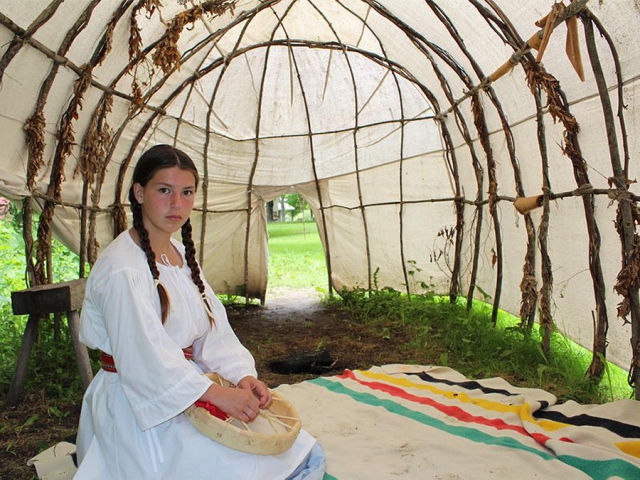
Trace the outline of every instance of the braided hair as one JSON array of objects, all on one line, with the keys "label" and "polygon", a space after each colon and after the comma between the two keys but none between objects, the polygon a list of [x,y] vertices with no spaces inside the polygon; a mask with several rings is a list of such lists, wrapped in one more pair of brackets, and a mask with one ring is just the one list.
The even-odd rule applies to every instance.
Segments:
[{"label": "braided hair", "polygon": [[[199,175],[193,162],[187,154],[176,148],[169,145],[156,145],[145,152],[138,161],[133,174],[132,185],[129,191],[129,199],[133,216],[133,227],[138,236],[141,248],[145,254],[149,268],[154,279],[160,300],[162,324],[166,321],[170,307],[170,299],[166,288],[159,280],[159,271],[156,264],[156,257],[151,245],[148,232],[144,225],[142,211],[142,206],[137,200],[134,193],[133,184],[139,183],[143,188],[154,176],[161,169],[176,167],[194,174],[196,189],[199,181]],[[185,260],[191,272],[191,278],[201,294],[204,306],[212,326],[215,322],[211,303],[205,293],[205,287],[200,274],[200,270],[196,257],[196,251],[192,236],[192,229],[190,219],[187,219],[181,230],[183,244],[185,248]]]}]

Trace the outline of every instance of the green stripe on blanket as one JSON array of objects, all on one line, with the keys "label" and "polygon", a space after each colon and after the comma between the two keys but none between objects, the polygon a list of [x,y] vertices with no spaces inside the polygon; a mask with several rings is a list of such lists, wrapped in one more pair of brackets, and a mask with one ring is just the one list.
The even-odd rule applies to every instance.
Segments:
[{"label": "green stripe on blanket", "polygon": [[381,398],[372,393],[358,392],[347,387],[339,380],[323,377],[308,381],[332,392],[348,396],[354,400],[363,404],[381,407],[392,413],[412,420],[455,436],[479,443],[527,452],[546,460],[558,460],[585,473],[596,480],[605,480],[615,475],[620,478],[631,479],[640,478],[640,468],[622,459],[594,460],[568,455],[553,455],[550,450],[541,446],[539,449],[524,444],[516,438],[492,435],[469,426],[452,425],[424,413],[412,410],[392,400]]}]

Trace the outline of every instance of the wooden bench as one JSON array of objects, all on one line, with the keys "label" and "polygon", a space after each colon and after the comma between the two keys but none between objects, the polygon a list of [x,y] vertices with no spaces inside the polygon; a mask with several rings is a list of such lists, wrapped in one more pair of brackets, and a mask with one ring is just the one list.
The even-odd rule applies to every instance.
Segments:
[{"label": "wooden bench", "polygon": [[38,324],[42,316],[62,312],[66,312],[68,324],[74,347],[81,382],[84,389],[86,389],[93,377],[87,349],[79,340],[79,323],[80,317],[78,311],[81,309],[84,297],[86,278],[73,281],[43,285],[11,293],[13,315],[29,315],[14,373],[6,400],[6,404],[12,407],[17,405],[25,380],[28,361],[37,336]]}]

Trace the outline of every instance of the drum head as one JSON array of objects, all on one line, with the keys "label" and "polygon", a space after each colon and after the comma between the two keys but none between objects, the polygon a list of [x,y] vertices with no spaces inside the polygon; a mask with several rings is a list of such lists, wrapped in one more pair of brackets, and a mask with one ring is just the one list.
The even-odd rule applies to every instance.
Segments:
[{"label": "drum head", "polygon": [[[230,448],[244,452],[261,455],[273,455],[285,452],[293,445],[301,428],[301,419],[293,406],[276,392],[271,391],[273,400],[272,404],[268,409],[262,410],[254,420],[246,423],[232,417],[222,420],[211,414],[204,408],[193,405],[188,408],[185,413],[190,422],[203,434],[215,441]],[[215,373],[204,374],[219,385],[232,387],[235,386]]]}]

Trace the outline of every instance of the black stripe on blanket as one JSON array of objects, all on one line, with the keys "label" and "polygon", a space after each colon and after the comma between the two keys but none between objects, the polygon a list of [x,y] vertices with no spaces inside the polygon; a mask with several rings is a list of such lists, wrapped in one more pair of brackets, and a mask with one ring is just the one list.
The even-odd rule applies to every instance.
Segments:
[{"label": "black stripe on blanket", "polygon": [[[583,414],[572,416],[568,416],[560,412],[546,409],[549,408],[549,403],[545,401],[539,401],[541,409],[531,413],[536,419],[545,419],[577,426],[591,426],[605,429],[614,433],[623,438],[640,438],[640,427],[610,419]],[[503,389],[499,389],[483,386],[480,382],[470,380],[459,382],[434,377],[424,372],[409,373],[409,375],[416,375],[424,381],[431,383],[455,386],[469,390],[478,390],[486,394],[492,393],[507,396],[515,396],[521,394]]]},{"label": "black stripe on blanket", "polygon": [[[521,395],[521,393],[513,392],[503,389],[499,389],[488,387],[477,381],[468,380],[460,382],[434,377],[424,372],[419,372],[413,373],[407,373],[410,375],[416,375],[426,382],[439,384],[443,384],[451,386],[457,386],[469,390],[478,390],[486,394],[499,394],[505,396],[516,396]],[[540,404],[541,408],[547,408],[550,404],[546,401],[542,400],[536,400]]]},{"label": "black stripe on blanket", "polygon": [[640,438],[640,428],[636,426],[610,419],[582,414],[574,416],[567,416],[559,412],[551,411],[539,411],[534,414],[534,418],[541,418],[545,419],[577,426],[590,426],[603,428],[612,432],[623,438]]}]

